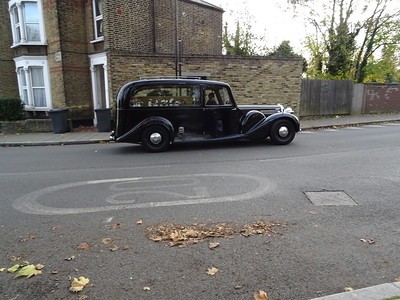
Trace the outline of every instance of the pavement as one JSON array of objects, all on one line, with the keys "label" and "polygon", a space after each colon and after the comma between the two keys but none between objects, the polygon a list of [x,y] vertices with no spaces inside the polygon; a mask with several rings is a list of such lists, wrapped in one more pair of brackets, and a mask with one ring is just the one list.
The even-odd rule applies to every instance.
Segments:
[{"label": "pavement", "polygon": [[[101,143],[109,142],[110,132],[99,132],[94,128],[90,128],[84,128],[76,129],[70,132],[60,134],[56,134],[52,132],[26,133],[10,134],[0,133],[0,147],[28,146],[63,145]],[[353,126],[360,126],[369,124],[400,123],[400,113],[394,113],[392,114],[380,114],[362,115],[338,116],[334,117],[301,119],[300,122],[302,131]],[[337,294],[311,299],[314,300],[400,300],[400,282],[388,283],[356,290],[352,290]]]}]

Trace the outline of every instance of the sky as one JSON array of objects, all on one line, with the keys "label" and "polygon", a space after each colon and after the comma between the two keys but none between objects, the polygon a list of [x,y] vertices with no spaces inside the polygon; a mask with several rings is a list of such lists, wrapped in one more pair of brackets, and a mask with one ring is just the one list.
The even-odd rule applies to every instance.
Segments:
[{"label": "sky", "polygon": [[259,36],[265,37],[267,47],[271,49],[278,46],[283,40],[289,40],[296,53],[301,54],[305,53],[303,44],[306,36],[311,28],[307,28],[302,18],[298,17],[294,17],[293,11],[287,9],[287,0],[205,0],[208,2],[223,8],[225,12],[223,13],[224,23],[228,21],[228,28],[235,29],[235,20],[240,19],[248,15],[251,19],[251,32]]},{"label": "sky", "polygon": [[[286,40],[290,41],[290,44],[296,53],[304,57],[309,58],[309,54],[304,45],[306,36],[310,35],[314,36],[316,29],[311,25],[307,24],[306,10],[301,11],[302,7],[299,7],[298,16],[295,17],[293,9],[287,5],[288,0],[204,0],[210,3],[218,6],[225,10],[223,15],[224,23],[228,21],[228,27],[233,34],[236,20],[246,18],[250,18],[251,32],[260,37],[264,37],[263,45],[266,45],[269,50],[272,50],[281,44],[282,41]],[[361,11],[366,1],[360,0],[356,1],[355,10],[351,20],[363,20],[367,16],[371,16],[374,5],[367,6],[367,12],[362,14]],[[328,11],[322,9],[322,5],[330,3],[325,0],[313,1],[315,12],[323,14]],[[400,10],[400,0],[394,0],[389,2],[387,12],[392,12]]]}]

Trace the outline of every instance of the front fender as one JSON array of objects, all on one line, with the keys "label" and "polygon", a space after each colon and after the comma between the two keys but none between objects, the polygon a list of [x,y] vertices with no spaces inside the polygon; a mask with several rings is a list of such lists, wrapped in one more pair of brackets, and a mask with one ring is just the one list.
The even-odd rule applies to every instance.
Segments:
[{"label": "front fender", "polygon": [[276,113],[262,119],[248,130],[247,132],[244,132],[246,138],[251,139],[263,139],[267,138],[270,134],[271,129],[272,125],[276,120],[281,119],[287,119],[291,121],[293,125],[296,132],[300,131],[300,126],[298,118],[294,115],[289,113],[283,112],[279,112],[281,113]]},{"label": "front fender", "polygon": [[174,137],[174,128],[172,124],[168,119],[162,117],[158,117],[156,116],[154,117],[150,117],[145,119],[139,123],[130,130],[115,140],[118,142],[137,143],[141,141],[141,138],[143,130],[148,127],[154,125],[160,125],[165,127],[168,131],[170,135],[171,141],[173,141]]}]

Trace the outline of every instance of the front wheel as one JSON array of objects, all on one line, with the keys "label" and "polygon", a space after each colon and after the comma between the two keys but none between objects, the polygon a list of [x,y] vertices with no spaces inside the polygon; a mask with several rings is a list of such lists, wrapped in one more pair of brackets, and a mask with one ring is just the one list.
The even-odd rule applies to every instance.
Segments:
[{"label": "front wheel", "polygon": [[270,137],[273,143],[277,145],[286,145],[288,144],[294,139],[295,135],[295,130],[293,124],[288,120],[277,120],[272,126],[271,128]]},{"label": "front wheel", "polygon": [[168,132],[166,128],[162,126],[158,125],[154,125],[149,127],[148,127],[143,131],[141,140],[142,144],[142,145],[147,151],[154,152],[160,152],[165,151],[168,147],[170,143],[170,140]]}]

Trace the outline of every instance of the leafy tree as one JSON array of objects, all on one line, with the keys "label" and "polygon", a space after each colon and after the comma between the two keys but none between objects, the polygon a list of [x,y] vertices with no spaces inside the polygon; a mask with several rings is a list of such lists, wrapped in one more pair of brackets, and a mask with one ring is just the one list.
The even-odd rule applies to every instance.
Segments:
[{"label": "leafy tree", "polygon": [[284,40],[286,41],[282,41],[280,45],[273,50],[269,55],[269,56],[282,57],[298,57],[300,56],[296,54],[290,44],[290,41]]},{"label": "leafy tree", "polygon": [[304,73],[307,69],[307,62],[305,58],[304,58],[300,55],[295,53],[293,49],[290,44],[290,41],[285,40],[283,41],[282,41],[280,45],[273,50],[273,51],[269,53],[269,56],[274,57],[281,57],[298,58],[302,58],[303,60],[303,71]]},{"label": "leafy tree", "polygon": [[381,58],[377,59],[371,58],[367,65],[365,69],[366,76],[365,78],[365,82],[380,82],[391,83],[400,82],[400,55],[396,55],[396,52],[399,52],[400,45],[385,45]]},{"label": "leafy tree", "polygon": [[224,29],[223,44],[225,51],[227,55],[251,56],[256,54],[256,48],[255,43],[256,37],[251,31],[251,26],[245,23],[243,28],[239,21],[236,21],[236,29],[234,34],[228,33],[228,26],[226,22]]},{"label": "leafy tree", "polygon": [[[357,0],[330,0],[326,2],[322,10],[316,10],[312,4],[316,0],[287,0],[292,6],[300,5],[308,11],[310,23],[315,27],[316,33],[314,37],[309,37],[306,44],[312,55],[311,64],[314,75],[336,79],[352,79],[357,82],[363,82],[366,78],[366,67],[373,56],[389,44],[395,44],[400,42],[400,11],[399,7],[394,9],[389,6],[399,0],[370,0],[364,1],[362,6]],[[319,12],[327,12],[322,17]],[[359,19],[354,20],[357,15]]]}]

